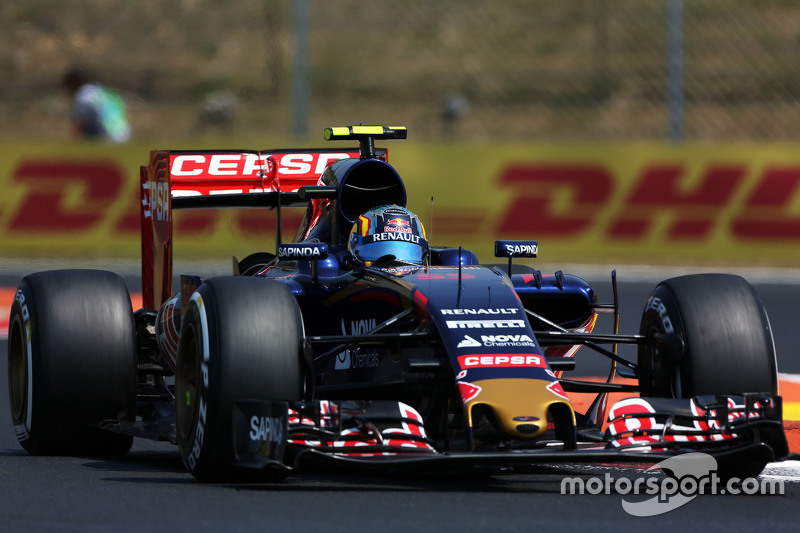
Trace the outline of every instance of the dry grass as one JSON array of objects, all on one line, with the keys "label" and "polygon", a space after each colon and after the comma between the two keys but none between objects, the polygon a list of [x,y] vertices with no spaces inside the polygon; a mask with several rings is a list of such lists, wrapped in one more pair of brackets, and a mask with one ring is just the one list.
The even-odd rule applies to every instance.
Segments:
[{"label": "dry grass", "polygon": [[[402,122],[423,139],[449,135],[471,139],[544,139],[553,140],[660,139],[666,135],[666,3],[631,0],[580,0],[544,2],[457,0],[382,2],[307,0],[310,104],[308,128],[312,135],[331,123]],[[68,103],[57,82],[68,65],[80,62],[127,96],[137,137],[173,138],[210,132],[246,138],[285,136],[295,129],[292,68],[298,48],[291,0],[138,0],[130,3],[105,0],[17,0],[0,4],[0,138],[62,139],[67,131]],[[697,139],[794,139],[800,136],[800,121],[794,120],[800,97],[800,3],[788,0],[705,0],[685,3],[686,136]],[[222,127],[202,123],[200,109],[205,98],[224,90],[240,101],[234,121]],[[442,100],[449,94],[460,94],[469,104],[468,111],[451,130],[442,119]]]}]

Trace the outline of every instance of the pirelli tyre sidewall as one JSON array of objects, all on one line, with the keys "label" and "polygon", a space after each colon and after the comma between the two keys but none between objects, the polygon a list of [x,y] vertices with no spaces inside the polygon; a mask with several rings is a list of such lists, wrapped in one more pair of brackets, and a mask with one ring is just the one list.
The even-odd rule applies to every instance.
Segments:
[{"label": "pirelli tyre sidewall", "polygon": [[739,276],[727,274],[696,274],[669,279],[660,283],[651,294],[643,312],[640,329],[641,334],[663,333],[678,335],[683,342],[683,354],[678,348],[671,351],[665,346],[642,345],[638,351],[638,364],[653,377],[640,379],[643,396],[690,398],[699,395],[769,392],[777,394],[777,370],[774,343],[767,313],[757,293],[749,283]]},{"label": "pirelli tyre sidewall", "polygon": [[15,295],[10,314],[8,348],[8,374],[11,415],[17,437],[24,449],[33,454],[98,455],[116,455],[126,453],[131,447],[132,437],[98,429],[98,425],[106,421],[133,420],[135,416],[136,388],[136,358],[135,329],[129,294],[123,280],[113,273],[87,270],[65,270],[37,273],[24,278]]},{"label": "pirelli tyre sidewall", "polygon": [[303,377],[301,353],[303,336],[302,320],[297,303],[287,286],[279,282],[249,277],[236,276],[210,279],[203,283],[192,296],[185,310],[179,342],[176,372],[176,427],[178,444],[184,465],[198,480],[212,482],[262,480],[278,480],[286,475],[281,471],[267,471],[256,475],[233,467],[232,411],[235,400],[297,401],[303,398]]}]

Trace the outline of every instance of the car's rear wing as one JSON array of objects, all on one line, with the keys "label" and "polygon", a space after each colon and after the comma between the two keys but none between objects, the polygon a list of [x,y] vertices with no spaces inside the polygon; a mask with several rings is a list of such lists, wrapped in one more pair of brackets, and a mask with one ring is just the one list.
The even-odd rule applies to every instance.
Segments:
[{"label": "car's rear wing", "polygon": [[[149,165],[141,167],[141,227],[143,306],[154,309],[172,295],[172,209],[223,208],[266,208],[304,206],[315,197],[320,176],[327,166],[337,160],[359,157],[361,150],[356,148],[338,149],[322,149],[182,151],[151,151]],[[386,160],[388,154],[386,149],[375,149],[375,157]]]}]

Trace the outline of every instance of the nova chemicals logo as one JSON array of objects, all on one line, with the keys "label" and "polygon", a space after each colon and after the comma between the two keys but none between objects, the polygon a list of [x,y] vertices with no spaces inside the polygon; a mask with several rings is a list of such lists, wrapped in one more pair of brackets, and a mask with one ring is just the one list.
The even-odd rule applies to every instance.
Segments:
[{"label": "nova chemicals logo", "polygon": [[507,347],[511,346],[520,347],[520,346],[531,347],[535,346],[535,344],[530,336],[526,335],[508,334],[510,335],[481,335],[481,341],[484,346],[495,347]]},{"label": "nova chemicals logo", "polygon": [[471,337],[467,335],[465,335],[463,340],[457,345],[458,348],[471,347],[478,347],[483,345]]},{"label": "nova chemicals logo", "polygon": [[507,335],[481,335],[479,341],[466,334],[456,347],[460,348],[486,346],[489,347],[535,347],[536,345],[532,338],[528,335],[522,334],[511,334]]}]

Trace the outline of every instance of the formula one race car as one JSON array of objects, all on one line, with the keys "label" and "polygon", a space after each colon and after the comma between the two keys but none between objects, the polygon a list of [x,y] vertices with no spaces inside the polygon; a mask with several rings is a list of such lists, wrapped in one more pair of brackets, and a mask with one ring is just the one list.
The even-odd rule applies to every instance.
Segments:
[{"label": "formula one race car", "polygon": [[[325,139],[358,141],[359,148],[252,151],[154,151],[142,173],[143,308],[133,312],[125,283],[114,273],[86,270],[50,271],[27,276],[20,285],[10,314],[9,375],[12,417],[20,444],[31,454],[124,454],[135,436],[177,443],[186,468],[199,480],[282,479],[288,472],[323,465],[349,468],[485,468],[560,462],[655,462],[692,450],[712,454],[726,475],[756,476],[768,462],[787,457],[772,335],[767,315],[754,289],[741,277],[714,273],[679,277],[659,283],[646,303],[638,335],[592,333],[599,313],[619,314],[616,279],[612,272],[614,302],[603,304],[587,281],[559,272],[544,274],[514,259],[537,257],[536,241],[496,241],[497,265],[481,265],[472,250],[430,245],[420,219],[406,208],[406,186],[375,141],[406,138],[405,127],[354,126],[325,129]],[[172,211],[189,208],[266,208],[278,212],[277,254],[262,252],[234,262],[233,275],[203,280],[195,275],[181,275],[179,290],[172,292]],[[584,345],[612,363],[607,381],[600,383],[564,378],[575,367],[574,352]],[[297,206],[307,209],[293,242],[280,243],[280,211]],[[594,400],[585,412],[576,412],[567,393],[594,394]],[[618,356],[617,344],[638,345],[636,362]],[[630,392],[631,398],[606,407],[610,392]]]}]

